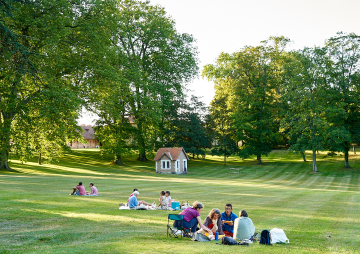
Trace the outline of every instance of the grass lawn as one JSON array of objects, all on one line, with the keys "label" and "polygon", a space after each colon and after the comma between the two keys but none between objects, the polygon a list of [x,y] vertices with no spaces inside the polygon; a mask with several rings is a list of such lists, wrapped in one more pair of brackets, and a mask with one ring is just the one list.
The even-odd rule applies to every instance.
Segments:
[{"label": "grass lawn", "polygon": [[[350,155],[351,169],[343,169],[343,157],[339,156],[324,158],[325,153],[319,155],[318,169],[321,173],[312,173],[312,162],[302,162],[299,156],[283,151],[273,151],[270,156],[264,158],[264,165],[257,165],[254,159],[244,161],[236,157],[229,158],[227,166],[223,166],[223,158],[209,156],[204,160],[192,160],[188,162],[189,175],[164,175],[155,173],[155,164],[152,160],[144,163],[136,162],[135,157],[125,159],[126,166],[120,167],[109,163],[110,157],[102,158],[97,150],[77,150],[61,159],[57,164],[37,165],[36,160],[23,164],[14,159],[10,164],[14,172],[0,171],[0,253],[191,253],[358,253],[360,241],[360,194],[360,155]],[[118,202],[125,202],[133,189],[138,187],[140,194],[139,199],[152,202],[158,199],[160,190],[170,190],[172,198],[180,202],[198,200],[206,206],[201,215],[203,220],[212,208],[220,208],[223,212],[225,203],[233,203],[233,213],[238,214],[241,209],[245,209],[253,221],[258,232],[264,229],[283,228],[291,244],[264,246],[254,243],[249,246],[227,246],[217,245],[214,241],[209,243],[194,242],[188,239],[166,238],[167,211],[130,211],[118,209]],[[89,192],[88,182],[94,182],[103,197],[82,197],[69,195],[72,189],[80,180]]]}]

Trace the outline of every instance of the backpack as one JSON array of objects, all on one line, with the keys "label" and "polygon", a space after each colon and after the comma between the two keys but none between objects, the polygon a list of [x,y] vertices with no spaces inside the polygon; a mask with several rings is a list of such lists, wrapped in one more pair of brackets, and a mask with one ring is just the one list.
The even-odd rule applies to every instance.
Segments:
[{"label": "backpack", "polygon": [[263,230],[261,233],[260,238],[260,242],[259,242],[260,244],[271,245],[271,235],[269,231],[267,230]]},{"label": "backpack", "polygon": [[227,245],[238,245],[238,242],[231,237],[226,237],[226,236],[222,238],[222,244]]}]

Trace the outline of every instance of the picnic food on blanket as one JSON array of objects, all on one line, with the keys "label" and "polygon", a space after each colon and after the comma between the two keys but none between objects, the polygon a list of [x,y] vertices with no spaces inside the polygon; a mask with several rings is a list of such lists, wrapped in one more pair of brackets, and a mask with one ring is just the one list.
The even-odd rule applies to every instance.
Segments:
[{"label": "picnic food on blanket", "polygon": [[[225,236],[226,235],[218,235],[218,238],[221,238]],[[206,236],[209,237],[209,233],[205,233]]]}]

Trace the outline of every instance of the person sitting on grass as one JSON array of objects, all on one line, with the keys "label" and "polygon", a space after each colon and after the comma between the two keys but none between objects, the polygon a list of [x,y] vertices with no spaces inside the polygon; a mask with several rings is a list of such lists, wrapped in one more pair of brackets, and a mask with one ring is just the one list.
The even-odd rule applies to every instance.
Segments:
[{"label": "person sitting on grass", "polygon": [[[219,209],[215,208],[211,210],[209,214],[206,218],[203,223],[204,226],[209,228],[214,234],[218,231],[219,235],[223,235],[222,223],[221,218],[221,214]],[[202,229],[197,232],[203,233],[205,231],[203,230]]]},{"label": "person sitting on grass", "polygon": [[[138,189],[134,188],[133,192],[129,197],[125,206],[129,206],[129,201],[132,196],[133,196],[135,191],[138,191]],[[124,206],[124,203],[119,203],[120,208],[122,206]]]},{"label": "person sitting on grass", "polygon": [[255,227],[252,221],[248,216],[247,212],[245,210],[241,210],[239,214],[239,218],[235,219],[234,228],[234,232],[233,237],[235,240],[252,239],[253,236],[255,232]]},{"label": "person sitting on grass", "polygon": [[138,206],[142,204],[147,206],[151,206],[152,205],[144,201],[138,201],[137,199],[139,195],[139,192],[138,191],[134,191],[133,194],[134,194],[129,200],[129,207],[130,209],[134,209],[134,210],[138,209]]},{"label": "person sitting on grass", "polygon": [[86,195],[85,188],[82,184],[82,182],[79,182],[79,184],[77,186],[73,187],[73,193],[72,191],[71,195],[75,195],[74,194],[83,196]]},{"label": "person sitting on grass", "polygon": [[[199,224],[201,229],[202,229],[210,234],[208,235],[213,235],[212,230],[207,227],[203,225],[201,220],[200,215],[201,212],[204,207],[201,202],[195,201],[192,207],[187,208],[180,213],[180,215],[183,215],[183,220],[182,222],[183,227],[188,229],[191,231],[190,234],[193,238],[195,231],[196,233],[197,225]],[[180,221],[174,221],[173,227],[178,227],[182,224],[181,223]]]},{"label": "person sitting on grass", "polygon": [[96,187],[95,188],[94,183],[89,183],[89,187],[91,188],[91,192],[86,192],[86,195],[93,196],[98,196],[98,191]]},{"label": "person sitting on grass", "polygon": [[226,235],[224,236],[233,237],[234,223],[234,222],[237,217],[233,212],[232,214],[232,204],[226,204],[225,209],[225,213],[224,211],[221,215],[222,219],[222,225],[223,233]]},{"label": "person sitting on grass", "polygon": [[161,191],[160,194],[159,202],[159,206],[163,207],[164,205],[165,207],[165,199],[164,201],[165,197],[165,191]]},{"label": "person sitting on grass", "polygon": [[165,193],[164,202],[168,207],[171,207],[171,200],[170,191],[166,191]]}]

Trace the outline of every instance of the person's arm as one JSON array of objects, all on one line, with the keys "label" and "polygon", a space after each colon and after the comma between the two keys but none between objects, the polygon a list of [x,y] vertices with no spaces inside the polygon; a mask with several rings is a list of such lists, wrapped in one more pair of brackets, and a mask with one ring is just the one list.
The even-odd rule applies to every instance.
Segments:
[{"label": "person's arm", "polygon": [[207,216],[203,223],[204,226],[208,227],[211,223],[211,221],[209,217]]},{"label": "person's arm", "polygon": [[231,217],[231,223],[229,223],[230,227],[229,232],[233,232],[234,231],[234,227],[235,219],[237,219],[237,216],[234,214],[232,214]]},{"label": "person's arm", "polygon": [[203,224],[201,220],[200,216],[195,217],[197,218],[198,224],[199,222],[200,228],[201,228],[209,233],[209,235],[212,235],[213,234],[211,230],[212,229],[210,229],[203,225]]},{"label": "person's arm", "polygon": [[218,229],[219,235],[223,235],[224,234],[223,231],[222,226],[222,222],[220,218],[219,218],[217,222]]}]

